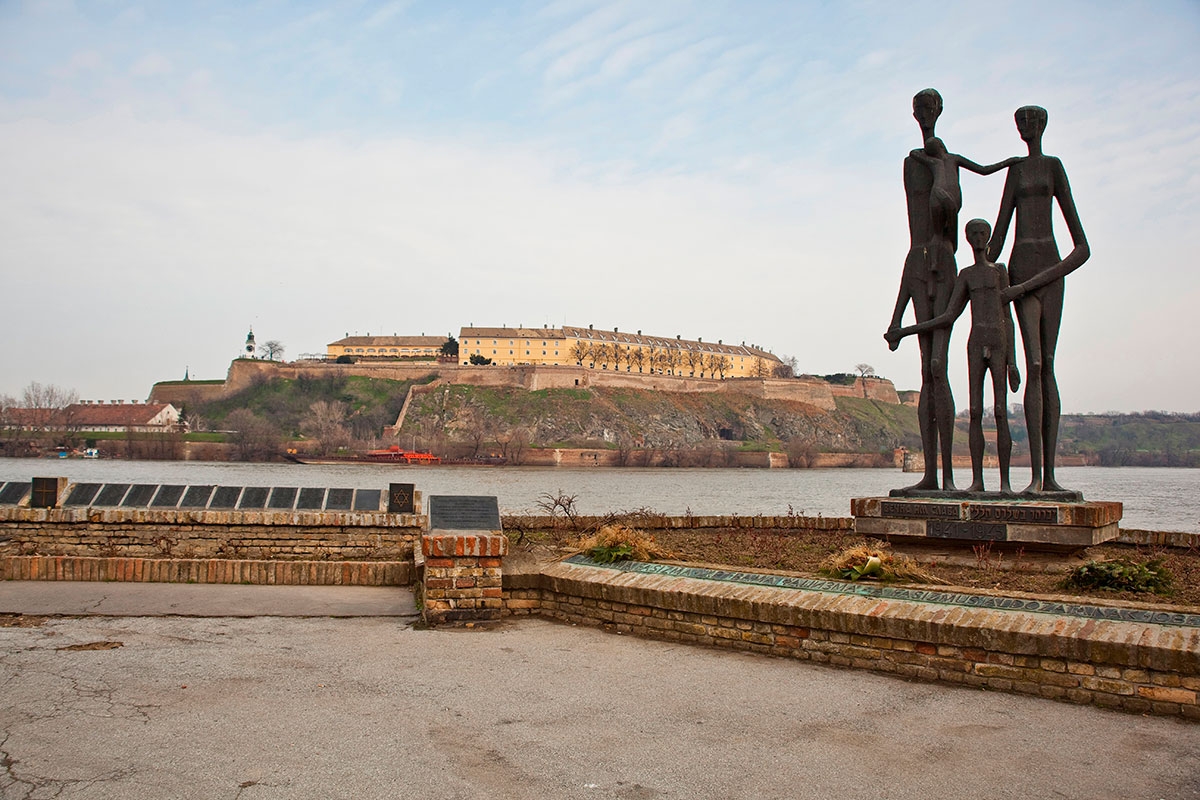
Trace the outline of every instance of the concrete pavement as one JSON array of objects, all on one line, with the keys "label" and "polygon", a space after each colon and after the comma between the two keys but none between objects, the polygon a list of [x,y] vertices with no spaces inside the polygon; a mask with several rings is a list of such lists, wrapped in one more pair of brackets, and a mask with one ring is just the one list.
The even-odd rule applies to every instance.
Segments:
[{"label": "concrete pavement", "polygon": [[1200,725],[955,687],[944,687],[797,662],[619,636],[532,618],[476,630],[417,630],[394,618],[93,616],[26,621],[33,627],[0,627],[0,798],[431,798],[941,798],[1003,800],[1007,798],[1200,798]]}]

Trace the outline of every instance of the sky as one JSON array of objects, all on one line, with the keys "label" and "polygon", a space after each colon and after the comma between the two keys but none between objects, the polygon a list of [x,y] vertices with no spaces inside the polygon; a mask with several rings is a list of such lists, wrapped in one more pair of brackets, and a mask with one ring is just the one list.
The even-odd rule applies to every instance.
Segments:
[{"label": "sky", "polygon": [[[900,165],[922,138],[910,110],[914,92],[936,86],[946,103],[937,131],[950,150],[984,164],[1026,153],[1012,121],[1015,108],[1035,103],[1050,111],[1043,147],[1065,166],[1093,256],[1068,281],[1056,366],[1064,412],[1200,411],[1200,273],[1189,239],[1200,223],[1200,2],[818,2],[751,0],[634,1],[166,2],[0,0],[0,393],[16,396],[32,381],[76,390],[83,399],[145,399],[156,380],[223,378],[251,326],[259,342],[279,340],[288,359],[319,352],[344,334],[450,334],[463,326],[574,325],[760,345],[813,374],[848,372],[865,362],[901,389],[920,388],[919,353],[912,338],[890,353],[884,340],[909,242]],[[1004,179],[963,173],[962,217],[995,220]],[[967,402],[964,317],[951,345],[951,378],[959,408]],[[1056,212],[1056,236],[1065,255],[1071,239]]]}]

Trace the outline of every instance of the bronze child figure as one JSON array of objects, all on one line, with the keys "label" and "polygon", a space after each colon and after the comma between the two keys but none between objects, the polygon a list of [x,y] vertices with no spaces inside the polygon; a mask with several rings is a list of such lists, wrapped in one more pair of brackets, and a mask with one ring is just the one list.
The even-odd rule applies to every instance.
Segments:
[{"label": "bronze child figure", "polygon": [[1015,363],[1014,325],[1008,302],[1003,295],[1010,286],[1005,266],[988,260],[986,251],[992,231],[990,225],[982,219],[973,219],[965,226],[965,235],[974,252],[975,262],[958,273],[946,311],[930,320],[906,327],[890,329],[884,336],[894,351],[903,337],[952,326],[970,301],[972,321],[967,350],[970,388],[970,419],[969,438],[973,476],[968,492],[984,491],[983,474],[984,439],[982,426],[984,377],[989,371],[992,377],[1001,487],[1001,493],[1012,494],[1009,476],[1012,444],[1007,417],[1007,381],[1015,393],[1020,383],[1020,375]]}]

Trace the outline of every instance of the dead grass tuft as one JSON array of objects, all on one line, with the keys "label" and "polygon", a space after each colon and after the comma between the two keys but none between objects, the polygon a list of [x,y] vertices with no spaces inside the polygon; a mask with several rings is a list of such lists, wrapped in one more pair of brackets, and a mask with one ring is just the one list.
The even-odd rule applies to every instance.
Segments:
[{"label": "dead grass tuft", "polygon": [[574,545],[583,551],[590,554],[594,552],[621,553],[622,557],[640,561],[650,561],[661,558],[673,558],[672,554],[657,543],[653,537],[646,532],[619,524],[609,524],[601,527],[595,534],[581,539]]},{"label": "dead grass tuft", "polygon": [[[821,574],[837,579],[856,580],[863,578],[873,578],[885,581],[900,581],[929,584],[945,584],[946,582],[923,569],[912,558],[891,552],[888,543],[870,542],[845,549],[831,555],[822,562],[819,569]],[[872,563],[870,559],[878,559],[878,563]]]}]

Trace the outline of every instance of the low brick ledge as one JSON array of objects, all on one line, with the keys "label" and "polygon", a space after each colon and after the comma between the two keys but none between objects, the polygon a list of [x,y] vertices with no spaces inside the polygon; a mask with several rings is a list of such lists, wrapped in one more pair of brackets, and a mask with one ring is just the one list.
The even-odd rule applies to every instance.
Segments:
[{"label": "low brick ledge", "polygon": [[313,527],[388,527],[421,529],[425,521],[424,515],[408,514],[395,514],[379,511],[286,511],[265,509],[249,510],[236,509],[230,510],[184,509],[70,507],[66,508],[34,508],[14,506],[0,506],[0,523],[31,523],[80,524],[95,523],[118,524],[217,525],[232,526],[247,525]]},{"label": "low brick ledge", "polygon": [[1200,628],[1067,617],[735,584],[684,577],[640,574],[559,562],[543,568],[538,587],[506,590],[506,614],[538,614],[646,637],[725,647],[899,675],[907,678],[980,687],[1141,713],[1171,715],[1200,720]]},{"label": "low brick ledge", "polygon": [[410,585],[414,579],[412,562],[382,561],[301,561],[226,559],[165,559],[121,557],[41,556],[0,556],[0,580],[162,582],[273,585],[334,585],[389,586]]}]

